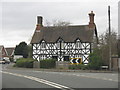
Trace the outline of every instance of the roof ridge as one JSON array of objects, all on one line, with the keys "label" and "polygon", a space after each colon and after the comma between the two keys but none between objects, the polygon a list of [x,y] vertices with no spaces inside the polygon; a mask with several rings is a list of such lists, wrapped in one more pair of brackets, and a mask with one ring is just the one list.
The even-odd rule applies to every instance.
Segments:
[{"label": "roof ridge", "polygon": [[67,26],[43,26],[43,28],[46,27],[44,28],[48,28],[61,27],[72,27],[81,26],[79,27],[84,26],[89,26],[87,25],[69,25]]}]

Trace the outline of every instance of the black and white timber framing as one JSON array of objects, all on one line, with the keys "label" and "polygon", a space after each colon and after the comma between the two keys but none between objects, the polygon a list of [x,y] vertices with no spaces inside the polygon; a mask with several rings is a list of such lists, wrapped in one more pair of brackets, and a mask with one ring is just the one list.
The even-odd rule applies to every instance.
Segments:
[{"label": "black and white timber framing", "polygon": [[45,42],[47,41],[42,40],[40,43],[32,44],[33,46],[33,58],[39,60],[47,59],[52,58],[54,58],[58,60],[59,61],[69,61],[71,57],[72,58],[82,58],[82,61],[86,63],[88,63],[88,57],[91,52],[91,43],[83,42],[80,41],[80,39],[75,40],[75,42],[64,42],[62,38],[59,38],[57,42],[49,43]]},{"label": "black and white timber framing", "polygon": [[42,22],[42,17],[38,17],[38,21],[36,29],[31,42],[32,46],[33,54],[33,58],[39,60],[37,61],[41,60],[53,58],[59,61],[72,61],[72,58],[81,58],[83,63],[86,64],[89,62],[89,55],[92,51],[93,41],[92,43],[94,35],[95,35],[97,39],[97,32],[96,27],[92,19],[92,16],[94,20],[94,14],[92,11],[90,15],[89,13],[90,19],[89,25],[70,26],[50,27],[43,27]]}]

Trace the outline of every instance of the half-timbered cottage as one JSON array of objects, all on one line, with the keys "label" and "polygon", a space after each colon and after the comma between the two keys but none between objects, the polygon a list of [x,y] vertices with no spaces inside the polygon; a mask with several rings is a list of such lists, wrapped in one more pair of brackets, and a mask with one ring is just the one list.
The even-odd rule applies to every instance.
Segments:
[{"label": "half-timbered cottage", "polygon": [[43,20],[41,16],[38,16],[37,19],[37,25],[33,36],[31,41],[33,53],[33,58],[39,60],[37,61],[51,58],[57,59],[59,61],[70,61],[71,63],[71,59],[76,58],[81,58],[82,62],[84,63],[88,63],[88,57],[89,55],[92,51],[92,45],[94,36],[97,37],[97,33],[96,26],[94,22],[94,15],[95,15],[92,10],[90,14],[89,12],[89,18],[90,20],[88,25],[80,25],[62,26],[43,26],[42,21]]}]

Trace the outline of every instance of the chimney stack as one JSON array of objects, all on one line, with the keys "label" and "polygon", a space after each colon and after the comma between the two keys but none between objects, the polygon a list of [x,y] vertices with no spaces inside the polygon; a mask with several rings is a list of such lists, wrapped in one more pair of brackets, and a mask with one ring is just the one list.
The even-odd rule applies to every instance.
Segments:
[{"label": "chimney stack", "polygon": [[37,16],[37,24],[43,25],[42,24],[43,18],[41,17],[43,16]]},{"label": "chimney stack", "polygon": [[42,24],[43,20],[42,16],[37,16],[37,22],[36,29],[38,32],[43,25]]},{"label": "chimney stack", "polygon": [[89,28],[93,28],[95,26],[94,19],[95,14],[94,14],[92,10],[90,14],[89,12],[89,17],[90,21],[89,24]]}]

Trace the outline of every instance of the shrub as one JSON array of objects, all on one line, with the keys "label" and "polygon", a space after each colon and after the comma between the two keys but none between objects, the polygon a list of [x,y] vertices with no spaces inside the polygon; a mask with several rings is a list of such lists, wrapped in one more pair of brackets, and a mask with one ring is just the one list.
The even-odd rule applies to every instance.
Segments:
[{"label": "shrub", "polygon": [[80,64],[72,64],[74,65],[70,65],[69,68],[70,69],[79,69],[84,70],[89,69],[88,65]]},{"label": "shrub", "polygon": [[77,65],[75,64],[71,65],[69,65],[69,69],[78,69]]},{"label": "shrub", "polygon": [[33,68],[33,62],[35,61],[37,61],[31,58],[19,58],[21,59],[17,59],[17,61],[15,65],[14,66],[27,68]]},{"label": "shrub", "polygon": [[56,60],[52,59],[47,59],[43,60],[40,60],[40,68],[47,68],[47,69],[51,68],[55,68],[56,64]]},{"label": "shrub", "polygon": [[78,69],[85,70],[89,69],[88,65],[82,64],[78,64]]},{"label": "shrub", "polygon": [[100,55],[100,50],[99,49],[95,49],[93,52],[93,54],[92,52],[89,56],[90,61],[88,65],[90,69],[97,70],[101,69],[100,68],[101,65],[102,67],[103,62],[102,61],[102,57]]}]

